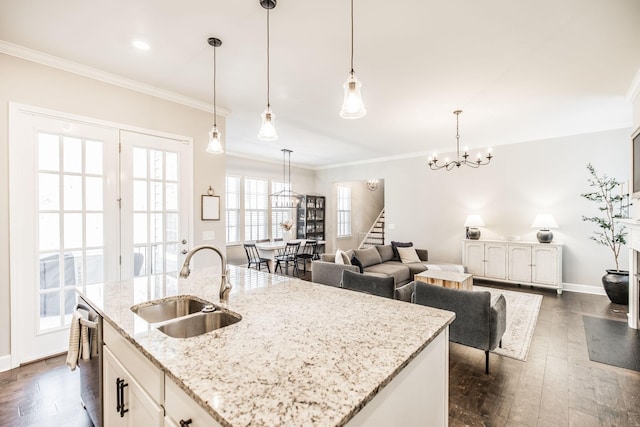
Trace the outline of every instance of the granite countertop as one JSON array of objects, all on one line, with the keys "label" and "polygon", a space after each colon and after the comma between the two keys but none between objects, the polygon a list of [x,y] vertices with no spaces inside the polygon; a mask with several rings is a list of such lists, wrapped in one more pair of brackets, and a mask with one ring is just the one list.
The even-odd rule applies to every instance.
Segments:
[{"label": "granite countertop", "polygon": [[[454,313],[261,272],[256,270],[230,266],[230,282],[233,286],[227,302],[219,302],[220,269],[195,270],[187,280],[161,275],[105,284],[85,286],[79,290],[103,316],[105,321],[113,326],[220,423],[225,426],[324,425],[344,425],[392,379],[454,319]],[[129,310],[134,304],[176,295],[194,295],[241,315],[241,322],[192,338],[180,339],[168,337]]]}]

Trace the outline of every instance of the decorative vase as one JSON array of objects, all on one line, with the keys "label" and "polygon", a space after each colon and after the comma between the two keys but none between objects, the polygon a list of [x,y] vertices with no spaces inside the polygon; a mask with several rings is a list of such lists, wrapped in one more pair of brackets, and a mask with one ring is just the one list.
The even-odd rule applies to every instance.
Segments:
[{"label": "decorative vase", "polygon": [[628,301],[629,297],[628,293],[629,289],[629,272],[624,270],[605,270],[608,272],[602,278],[602,283],[606,293],[612,303],[624,305],[628,305]]},{"label": "decorative vase", "polygon": [[283,233],[283,240],[285,244],[289,242],[292,238],[292,234],[291,230],[284,230]]}]

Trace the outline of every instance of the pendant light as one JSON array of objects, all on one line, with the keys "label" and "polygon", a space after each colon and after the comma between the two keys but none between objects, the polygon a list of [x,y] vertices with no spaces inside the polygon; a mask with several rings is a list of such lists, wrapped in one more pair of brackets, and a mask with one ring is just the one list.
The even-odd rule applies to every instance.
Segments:
[{"label": "pendant light", "polygon": [[351,0],[351,69],[347,81],[343,84],[344,94],[344,98],[340,114],[341,117],[347,119],[355,119],[363,117],[366,115],[366,110],[361,97],[361,91],[362,83],[357,78],[355,74],[353,65],[354,49],[354,32],[353,28],[354,24],[353,11],[353,0]]},{"label": "pendant light", "polygon": [[260,0],[260,5],[267,10],[267,18],[266,22],[267,34],[267,104],[266,108],[261,115],[262,119],[261,127],[258,134],[258,139],[265,141],[274,141],[278,139],[278,136],[274,125],[275,115],[271,110],[270,101],[270,62],[269,39],[269,11],[276,7],[277,0]]},{"label": "pendant light", "polygon": [[209,132],[209,141],[206,150],[208,153],[215,154],[220,154],[224,153],[221,142],[221,133],[217,127],[216,93],[216,48],[222,45],[221,39],[210,37],[207,43],[213,47],[213,100],[214,114],[213,116],[214,122],[213,126]]}]

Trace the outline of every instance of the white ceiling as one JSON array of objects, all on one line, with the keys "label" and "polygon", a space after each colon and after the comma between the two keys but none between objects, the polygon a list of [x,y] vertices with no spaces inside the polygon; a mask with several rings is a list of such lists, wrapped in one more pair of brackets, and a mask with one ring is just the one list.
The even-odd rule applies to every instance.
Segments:
[{"label": "white ceiling", "polygon": [[[338,115],[342,99],[342,85],[349,73],[349,0],[280,0],[271,15],[271,102],[280,139],[275,142],[261,142],[256,137],[266,100],[266,13],[257,0],[55,0],[0,0],[0,39],[212,104],[212,49],[206,39],[214,35],[224,42],[217,52],[217,104],[231,111],[226,123],[227,153],[281,160],[281,147],[292,149],[293,165],[317,167],[391,156],[400,156],[455,151],[455,108],[464,110],[460,118],[461,145],[485,147],[631,126],[631,103],[625,96],[640,65],[640,0],[541,0],[533,2],[506,0],[394,0],[355,0],[355,70],[362,82],[367,116],[358,120],[343,120]],[[149,42],[151,50],[139,51],[130,44],[135,37]]]}]

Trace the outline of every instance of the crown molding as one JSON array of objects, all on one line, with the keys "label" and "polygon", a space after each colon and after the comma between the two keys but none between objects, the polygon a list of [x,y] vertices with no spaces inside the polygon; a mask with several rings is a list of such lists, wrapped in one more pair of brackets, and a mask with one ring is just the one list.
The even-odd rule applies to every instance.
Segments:
[{"label": "crown molding", "polygon": [[[207,103],[150,85],[103,71],[95,68],[28,48],[15,44],[0,40],[0,53],[5,54],[50,67],[127,89],[207,112],[212,114],[213,110],[213,104]],[[232,111],[219,106],[217,108],[217,114],[227,118]]]},{"label": "crown molding", "polygon": [[628,101],[633,102],[639,95],[640,97],[640,68],[636,73],[628,91],[626,96]]}]

